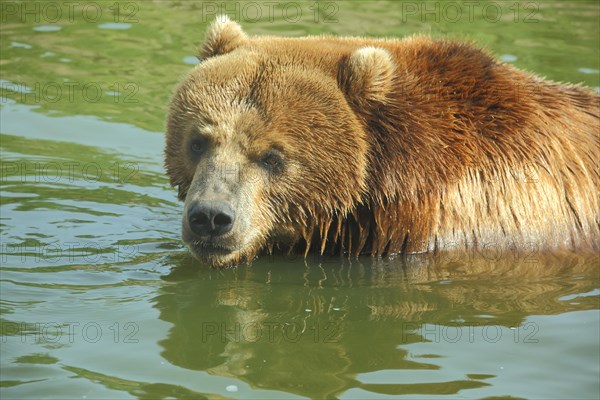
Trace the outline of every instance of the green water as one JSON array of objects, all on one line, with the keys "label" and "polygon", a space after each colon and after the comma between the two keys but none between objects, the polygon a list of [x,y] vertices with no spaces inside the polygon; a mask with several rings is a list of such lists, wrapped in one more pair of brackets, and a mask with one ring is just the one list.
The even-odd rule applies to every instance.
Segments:
[{"label": "green water", "polygon": [[391,260],[283,257],[262,257],[251,266],[225,271],[210,270],[194,261],[180,242],[180,205],[162,169],[163,123],[171,89],[190,67],[208,21],[217,11],[230,13],[250,34],[404,36],[417,32],[474,40],[506,61],[554,80],[576,82],[599,89],[600,6],[598,2],[344,2],[250,3],[173,1],[82,2],[67,7],[61,2],[2,2],[0,12],[1,234],[0,306],[1,359],[0,398],[15,398],[341,398],[345,399],[390,398],[590,398],[600,398],[600,283],[598,255],[474,254],[458,257],[410,257]]}]

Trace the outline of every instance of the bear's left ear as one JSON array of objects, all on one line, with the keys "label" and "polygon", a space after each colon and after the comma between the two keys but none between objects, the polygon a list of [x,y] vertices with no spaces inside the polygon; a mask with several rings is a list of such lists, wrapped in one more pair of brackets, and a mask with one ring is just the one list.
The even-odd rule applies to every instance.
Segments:
[{"label": "bear's left ear", "polygon": [[338,81],[340,86],[351,101],[358,105],[375,102],[384,103],[392,89],[393,78],[395,69],[391,54],[386,50],[381,48],[369,46],[358,49],[340,63],[338,74]]},{"label": "bear's left ear", "polygon": [[216,16],[215,21],[210,25],[207,31],[204,43],[201,48],[198,57],[201,61],[207,58],[228,53],[243,45],[247,41],[248,37],[239,24],[230,20],[226,15]]}]

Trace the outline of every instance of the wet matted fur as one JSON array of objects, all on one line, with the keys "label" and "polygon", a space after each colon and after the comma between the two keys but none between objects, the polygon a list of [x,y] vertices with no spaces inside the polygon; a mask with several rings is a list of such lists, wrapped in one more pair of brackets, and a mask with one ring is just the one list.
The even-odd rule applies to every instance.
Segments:
[{"label": "wet matted fur", "polygon": [[[600,95],[584,87],[548,81],[499,61],[471,44],[419,36],[399,40],[328,37],[288,38],[246,35],[238,24],[221,16],[210,26],[200,55],[201,61],[180,84],[172,99],[167,125],[165,163],[171,184],[179,189],[179,199],[184,200],[183,237],[196,257],[218,268],[253,259],[261,250],[283,247],[298,251],[329,251],[352,255],[368,253],[376,256],[407,253],[493,247],[499,251],[526,249],[600,249],[599,195],[600,119]],[[227,201],[237,214],[232,231],[216,239],[194,236],[185,218],[190,202],[206,199]]]}]

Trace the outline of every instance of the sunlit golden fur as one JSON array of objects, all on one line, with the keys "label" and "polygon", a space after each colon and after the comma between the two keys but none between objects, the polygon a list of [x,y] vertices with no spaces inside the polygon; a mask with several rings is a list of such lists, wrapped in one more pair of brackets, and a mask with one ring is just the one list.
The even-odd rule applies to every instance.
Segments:
[{"label": "sunlit golden fur", "polygon": [[[476,248],[512,249],[584,249],[597,251],[600,247],[599,188],[600,130],[600,96],[585,87],[551,82],[498,61],[470,44],[419,36],[396,40],[326,37],[283,38],[247,36],[237,23],[219,17],[209,29],[200,56],[202,62],[185,78],[172,99],[167,127],[166,165],[172,186],[178,186],[181,200],[211,196],[211,187],[222,187],[240,216],[232,232],[222,239],[228,254],[203,251],[203,242],[187,234],[184,220],[184,238],[196,256],[217,267],[251,260],[262,249],[272,249],[274,244],[289,246],[292,250],[329,250],[336,253],[383,255]],[[277,175],[261,173],[257,159],[272,147],[284,154],[284,169]],[[203,160],[191,160],[187,153],[190,137],[200,134],[210,137],[211,149]],[[234,165],[237,176],[235,183],[223,183],[226,178],[206,178],[207,165]]]}]

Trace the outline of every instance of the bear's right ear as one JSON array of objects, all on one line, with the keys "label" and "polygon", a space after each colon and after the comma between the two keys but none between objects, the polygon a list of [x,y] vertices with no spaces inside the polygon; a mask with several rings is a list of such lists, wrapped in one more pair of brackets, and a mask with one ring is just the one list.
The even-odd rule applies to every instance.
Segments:
[{"label": "bear's right ear", "polygon": [[360,48],[356,50],[348,57],[341,62],[338,71],[338,82],[341,88],[352,102],[359,106],[375,103],[382,103],[386,102],[388,95],[393,90],[393,80],[395,68],[391,54],[383,48],[369,46]]},{"label": "bear's right ear", "polygon": [[242,45],[247,41],[248,37],[239,24],[230,20],[226,15],[216,16],[215,21],[210,25],[207,31],[204,43],[198,56],[201,62],[204,59],[231,52]]}]

